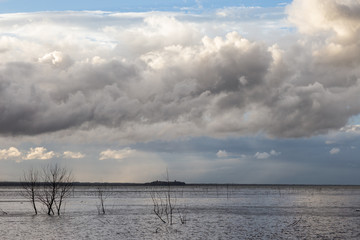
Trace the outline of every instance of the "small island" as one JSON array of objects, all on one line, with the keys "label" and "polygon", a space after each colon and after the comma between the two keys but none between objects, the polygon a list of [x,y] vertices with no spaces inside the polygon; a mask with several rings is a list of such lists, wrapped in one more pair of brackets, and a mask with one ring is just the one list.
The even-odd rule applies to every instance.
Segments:
[{"label": "small island", "polygon": [[185,182],[177,181],[178,180],[172,181],[160,181],[158,180],[156,181],[145,183],[145,185],[156,186],[182,186],[187,184]]}]

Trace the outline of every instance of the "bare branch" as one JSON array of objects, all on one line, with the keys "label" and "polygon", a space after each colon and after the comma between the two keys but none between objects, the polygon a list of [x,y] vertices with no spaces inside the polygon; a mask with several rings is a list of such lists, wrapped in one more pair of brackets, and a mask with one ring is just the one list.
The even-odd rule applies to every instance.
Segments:
[{"label": "bare branch", "polygon": [[32,168],[26,172],[25,171],[21,180],[23,189],[24,189],[23,196],[28,199],[29,199],[32,204],[33,210],[34,208],[35,215],[37,215],[36,198],[37,193],[39,185],[38,181],[39,179],[39,175],[38,171],[37,171]]},{"label": "bare branch", "polygon": [[69,196],[73,187],[73,183],[74,179],[71,171],[64,167],[60,167],[60,166],[56,164],[54,165],[48,165],[42,168],[42,190],[37,196],[40,202],[46,206],[48,215],[55,215],[54,207],[56,210],[57,215],[61,215],[61,208],[65,199]]}]

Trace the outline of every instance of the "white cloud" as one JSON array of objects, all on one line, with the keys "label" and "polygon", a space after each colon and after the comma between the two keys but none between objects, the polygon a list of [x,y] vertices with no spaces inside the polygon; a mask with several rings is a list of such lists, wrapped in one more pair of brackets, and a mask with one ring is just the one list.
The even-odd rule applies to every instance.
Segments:
[{"label": "white cloud", "polygon": [[39,62],[46,63],[50,63],[54,65],[60,64],[63,60],[63,55],[62,53],[58,51],[54,51],[54,52],[49,53],[40,58],[39,57]]},{"label": "white cloud", "polygon": [[335,0],[325,2],[321,0],[295,0],[288,6],[289,20],[296,24],[301,32],[308,34],[318,34],[322,31],[332,31],[341,37],[349,37],[358,31],[360,27],[359,16],[360,9],[359,8],[359,1],[351,1],[347,0],[343,1]]},{"label": "white cloud", "polygon": [[228,157],[228,153],[224,150],[219,150],[216,155],[217,155],[218,158],[223,158]]},{"label": "white cloud", "polygon": [[335,65],[340,64],[344,66],[359,63],[358,53],[360,50],[358,43],[358,33],[360,30],[360,2],[347,0],[345,1],[333,0],[325,2],[321,0],[295,0],[288,6],[289,20],[297,26],[300,32],[311,37],[311,39],[323,43],[321,44],[313,44],[314,48],[312,54],[316,62]]},{"label": "white cloud", "polygon": [[282,153],[280,152],[278,152],[274,150],[272,150],[268,153],[269,152],[257,152],[254,156],[255,158],[260,159],[266,159],[272,156],[278,156]]},{"label": "white cloud", "polygon": [[44,56],[38,59],[39,62],[41,63],[45,63],[50,64],[54,66],[61,67],[67,67],[71,65],[71,59],[67,56],[62,53],[63,52],[58,51],[54,51],[44,55]]},{"label": "white cloud", "polygon": [[257,152],[254,156],[255,158],[260,159],[266,159],[270,157],[271,155],[269,153],[265,152],[259,153],[261,152]]},{"label": "white cloud", "polygon": [[278,156],[282,153],[280,152],[278,152],[274,150],[271,150],[270,153],[270,155],[274,156]]},{"label": "white cloud", "polygon": [[337,154],[340,152],[340,149],[338,148],[333,148],[328,152],[332,155]]},{"label": "white cloud", "polygon": [[83,158],[86,156],[80,152],[76,152],[66,151],[63,153],[63,157],[66,158],[78,159]]},{"label": "white cloud", "polygon": [[99,156],[99,160],[113,159],[117,159],[120,160],[124,159],[128,157],[132,154],[136,152],[136,151],[128,147],[120,150],[112,150],[108,149],[104,151],[101,152]]},{"label": "white cloud", "polygon": [[341,132],[349,133],[354,134],[360,134],[360,125],[356,125],[358,124],[354,125],[347,125],[341,128],[340,131]]},{"label": "white cloud", "polygon": [[3,159],[16,158],[21,156],[21,152],[16,148],[15,147],[11,147],[8,149],[1,149],[0,152],[0,160]]},{"label": "white cloud", "polygon": [[27,156],[23,157],[23,160],[34,160],[32,159],[47,160],[53,158],[55,155],[56,154],[52,151],[47,151],[47,149],[43,147],[37,147],[35,148],[30,148],[30,149],[26,155]]}]

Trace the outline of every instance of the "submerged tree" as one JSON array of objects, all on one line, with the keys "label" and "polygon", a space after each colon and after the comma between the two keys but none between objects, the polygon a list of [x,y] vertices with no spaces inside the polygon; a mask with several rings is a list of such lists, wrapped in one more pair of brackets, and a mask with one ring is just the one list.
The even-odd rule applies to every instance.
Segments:
[{"label": "submerged tree", "polygon": [[54,207],[56,210],[57,215],[61,215],[61,208],[66,197],[68,197],[73,187],[73,179],[72,172],[66,168],[56,164],[54,165],[48,165],[42,169],[42,181],[43,179],[42,188],[42,192],[38,195],[38,199],[46,206],[48,215],[55,215]]},{"label": "submerged tree", "polygon": [[55,200],[55,205],[57,212],[58,215],[60,215],[61,211],[61,206],[62,208],[65,199],[70,196],[71,192],[72,192],[74,179],[71,171],[65,168],[60,168],[59,171],[60,174],[58,179],[59,181],[59,185],[57,197]]},{"label": "submerged tree", "polygon": [[96,190],[96,194],[99,201],[99,205],[97,205],[98,213],[99,214],[106,214],[105,200],[108,198],[111,192],[109,190],[107,185],[99,185]]},{"label": "submerged tree", "polygon": [[60,215],[61,211],[64,201],[70,194],[73,187],[73,176],[71,171],[64,167],[59,166],[57,163],[53,165],[48,165],[42,168],[42,171],[38,171],[33,169],[28,170],[24,175],[22,181],[25,192],[24,193],[25,197],[31,200],[35,213],[37,215],[37,211],[36,202],[38,201],[44,205],[46,209],[48,215]]},{"label": "submerged tree", "polygon": [[186,222],[186,218],[185,214],[183,214],[177,206],[177,199],[176,194],[171,188],[171,183],[170,183],[168,171],[167,172],[166,181],[166,185],[160,190],[152,190],[150,193],[153,204],[153,212],[162,223],[170,225],[173,225],[174,221],[174,217],[175,213],[179,214],[180,223],[185,224]]},{"label": "submerged tree", "polygon": [[25,171],[21,180],[22,186],[25,191],[23,193],[24,197],[30,200],[31,203],[35,213],[36,216],[38,213],[36,205],[36,201],[39,185],[39,175],[38,171],[31,168],[26,173]]}]

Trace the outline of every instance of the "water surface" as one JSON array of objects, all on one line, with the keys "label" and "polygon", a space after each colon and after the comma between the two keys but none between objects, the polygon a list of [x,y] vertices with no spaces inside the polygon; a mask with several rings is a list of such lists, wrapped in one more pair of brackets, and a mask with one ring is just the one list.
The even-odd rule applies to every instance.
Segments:
[{"label": "water surface", "polygon": [[[153,204],[150,193],[154,191],[160,194],[167,193],[167,188],[161,187],[129,186],[115,187],[104,189],[106,196],[105,202],[106,208],[106,215],[98,214],[99,201],[96,188],[92,187],[76,187],[66,202],[64,213],[60,216],[47,216],[44,209],[40,209],[40,214],[34,217],[31,205],[21,194],[21,188],[7,187],[0,187],[0,233],[1,239],[140,239],[360,239],[360,186],[255,186],[223,185],[193,185],[187,186],[171,187],[172,202],[178,211],[174,212],[174,224],[170,226],[162,223],[153,212]],[[181,224],[179,216],[186,217],[186,224]]]}]

